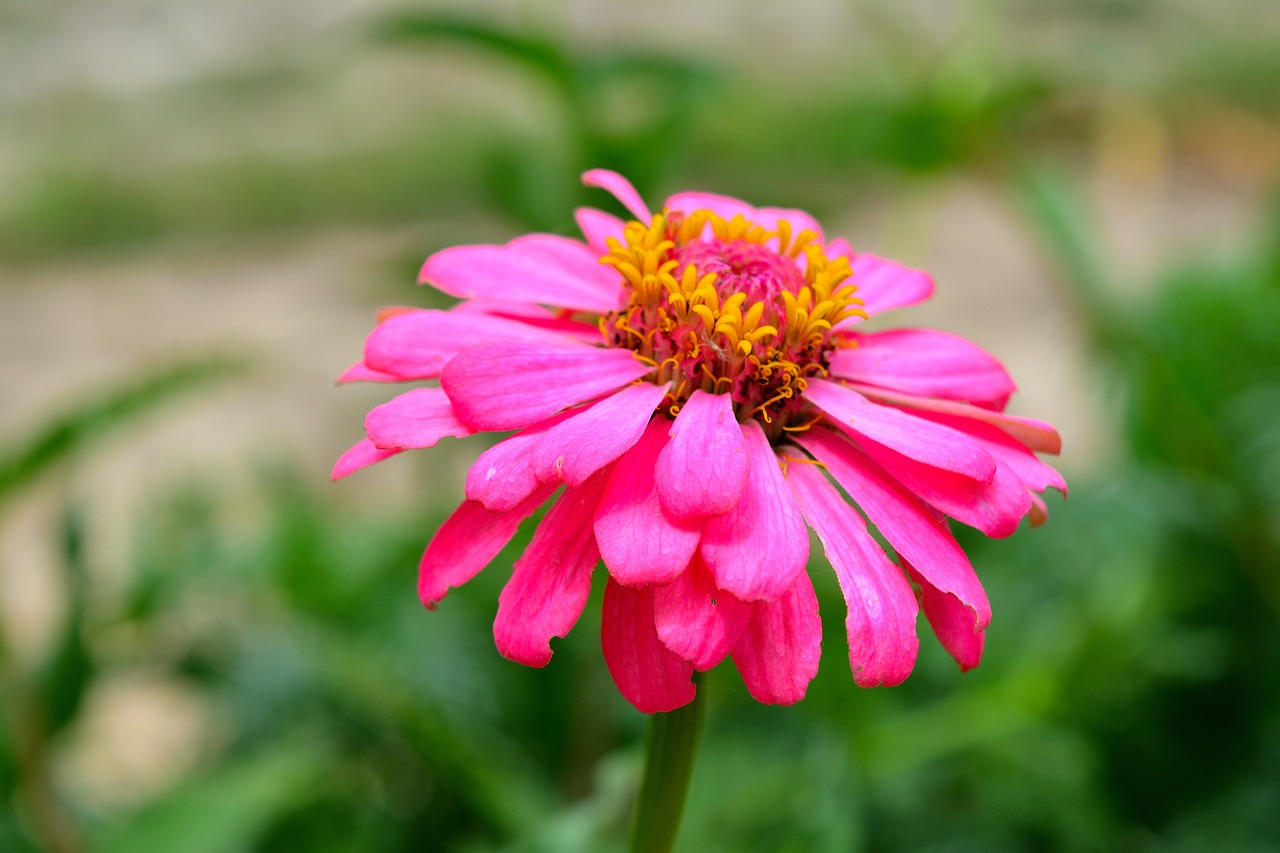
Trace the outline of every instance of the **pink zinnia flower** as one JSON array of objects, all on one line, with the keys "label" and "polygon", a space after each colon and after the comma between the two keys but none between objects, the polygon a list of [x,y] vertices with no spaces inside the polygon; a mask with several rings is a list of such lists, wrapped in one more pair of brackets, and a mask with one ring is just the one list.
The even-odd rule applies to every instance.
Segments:
[{"label": "pink zinnia flower", "polygon": [[[1047,423],[1002,413],[1015,385],[997,359],[963,338],[922,328],[861,333],[864,318],[927,300],[934,290],[930,276],[826,238],[816,220],[798,210],[756,208],[734,198],[695,192],[674,194],[655,215],[621,175],[595,169],[583,181],[610,191],[635,218],[630,223],[594,209],[576,211],[586,241],[534,233],[501,245],[459,246],[428,257],[420,279],[463,301],[452,310],[385,310],[346,380],[440,382],[409,391],[369,412],[365,438],[336,462],[334,479],[408,449],[430,447],[446,436],[517,430],[480,456],[468,475],[465,500],[431,540],[421,561],[419,591],[429,609],[489,563],[525,520],[563,485],[500,596],[494,630],[499,652],[530,667],[549,663],[552,637],[565,636],[580,617],[599,561],[608,569],[601,634],[604,657],[622,695],[644,713],[671,710],[693,700],[692,674],[732,657],[754,698],[784,705],[801,699],[818,667],[821,637],[817,600],[808,573],[808,526],[817,531],[846,599],[849,658],[857,685],[899,684],[911,672],[917,653],[916,619],[921,608],[942,644],[965,670],[979,663],[991,607],[975,572],[948,528],[947,516],[994,536],[1008,536],[1027,514],[1037,524],[1046,516],[1040,492],[1066,483],[1033,452],[1058,453],[1061,439]],[[867,531],[869,519],[899,555],[895,565]]]}]

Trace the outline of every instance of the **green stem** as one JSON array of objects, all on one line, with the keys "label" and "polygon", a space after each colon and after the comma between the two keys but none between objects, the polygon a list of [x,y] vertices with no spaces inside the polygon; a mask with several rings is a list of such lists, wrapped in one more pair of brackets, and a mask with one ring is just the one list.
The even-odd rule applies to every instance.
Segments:
[{"label": "green stem", "polygon": [[[670,712],[651,715],[645,749],[645,769],[637,802],[630,848],[631,853],[668,853],[672,850],[678,830],[693,765],[704,712],[703,690],[700,685],[691,704]],[[701,679],[695,674],[695,684]]]}]

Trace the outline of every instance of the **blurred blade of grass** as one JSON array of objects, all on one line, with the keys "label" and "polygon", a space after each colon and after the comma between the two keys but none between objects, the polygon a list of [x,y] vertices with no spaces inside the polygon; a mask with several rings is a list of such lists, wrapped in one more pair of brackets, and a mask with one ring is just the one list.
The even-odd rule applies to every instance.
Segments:
[{"label": "blurred blade of grass", "polygon": [[131,422],[182,394],[246,372],[251,364],[245,357],[226,354],[214,354],[184,360],[96,395],[82,405],[57,418],[39,430],[28,440],[11,449],[0,450],[0,504],[11,498],[26,485],[85,445],[97,440],[111,430]]},{"label": "blurred blade of grass", "polygon": [[403,42],[425,40],[444,40],[471,44],[510,58],[535,71],[544,74],[559,86],[572,87],[575,74],[570,58],[553,42],[526,35],[517,35],[479,21],[452,16],[423,13],[409,12],[391,16],[377,24],[373,33],[376,39],[392,42]]},{"label": "blurred blade of grass", "polygon": [[41,698],[43,717],[49,735],[56,734],[76,717],[86,690],[95,673],[95,666],[85,635],[85,619],[88,608],[89,572],[86,564],[84,541],[84,514],[73,502],[64,509],[62,524],[63,565],[67,602],[63,625],[59,638],[37,677],[36,689]]},{"label": "blurred blade of grass", "polygon": [[255,754],[225,762],[149,806],[124,826],[108,831],[94,849],[100,853],[139,853],[143,851],[182,851],[186,853],[213,853],[255,849],[258,840],[281,815],[315,795],[325,784],[327,761],[321,741],[295,736]]}]

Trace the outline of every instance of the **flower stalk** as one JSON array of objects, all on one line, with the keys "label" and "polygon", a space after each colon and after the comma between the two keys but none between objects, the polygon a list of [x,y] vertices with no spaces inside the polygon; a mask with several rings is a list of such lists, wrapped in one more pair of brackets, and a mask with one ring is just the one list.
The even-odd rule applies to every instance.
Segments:
[{"label": "flower stalk", "polygon": [[[704,690],[699,689],[690,703],[673,711],[651,714],[645,744],[645,765],[636,807],[629,850],[633,853],[671,853],[677,835],[692,771],[705,708]],[[700,681],[700,674],[695,674],[694,682]]]}]

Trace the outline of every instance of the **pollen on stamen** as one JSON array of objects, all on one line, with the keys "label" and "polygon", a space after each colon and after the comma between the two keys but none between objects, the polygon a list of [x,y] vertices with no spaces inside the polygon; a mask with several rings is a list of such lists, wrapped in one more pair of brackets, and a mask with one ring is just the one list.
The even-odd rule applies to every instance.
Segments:
[{"label": "pollen on stamen", "polygon": [[609,251],[600,261],[617,271],[629,296],[627,306],[601,319],[601,330],[610,345],[628,348],[654,367],[652,382],[676,382],[662,404],[662,412],[673,418],[694,390],[731,394],[738,419],[756,418],[772,438],[811,427],[818,418],[800,400],[808,376],[826,376],[830,351],[850,344],[832,332],[839,322],[851,316],[864,316],[847,257],[828,258],[815,232],[795,229],[783,219],[770,231],[740,215],[728,220],[704,209],[687,214],[671,210],[655,215],[648,225],[634,220],[625,226],[622,239],[607,240]]}]

